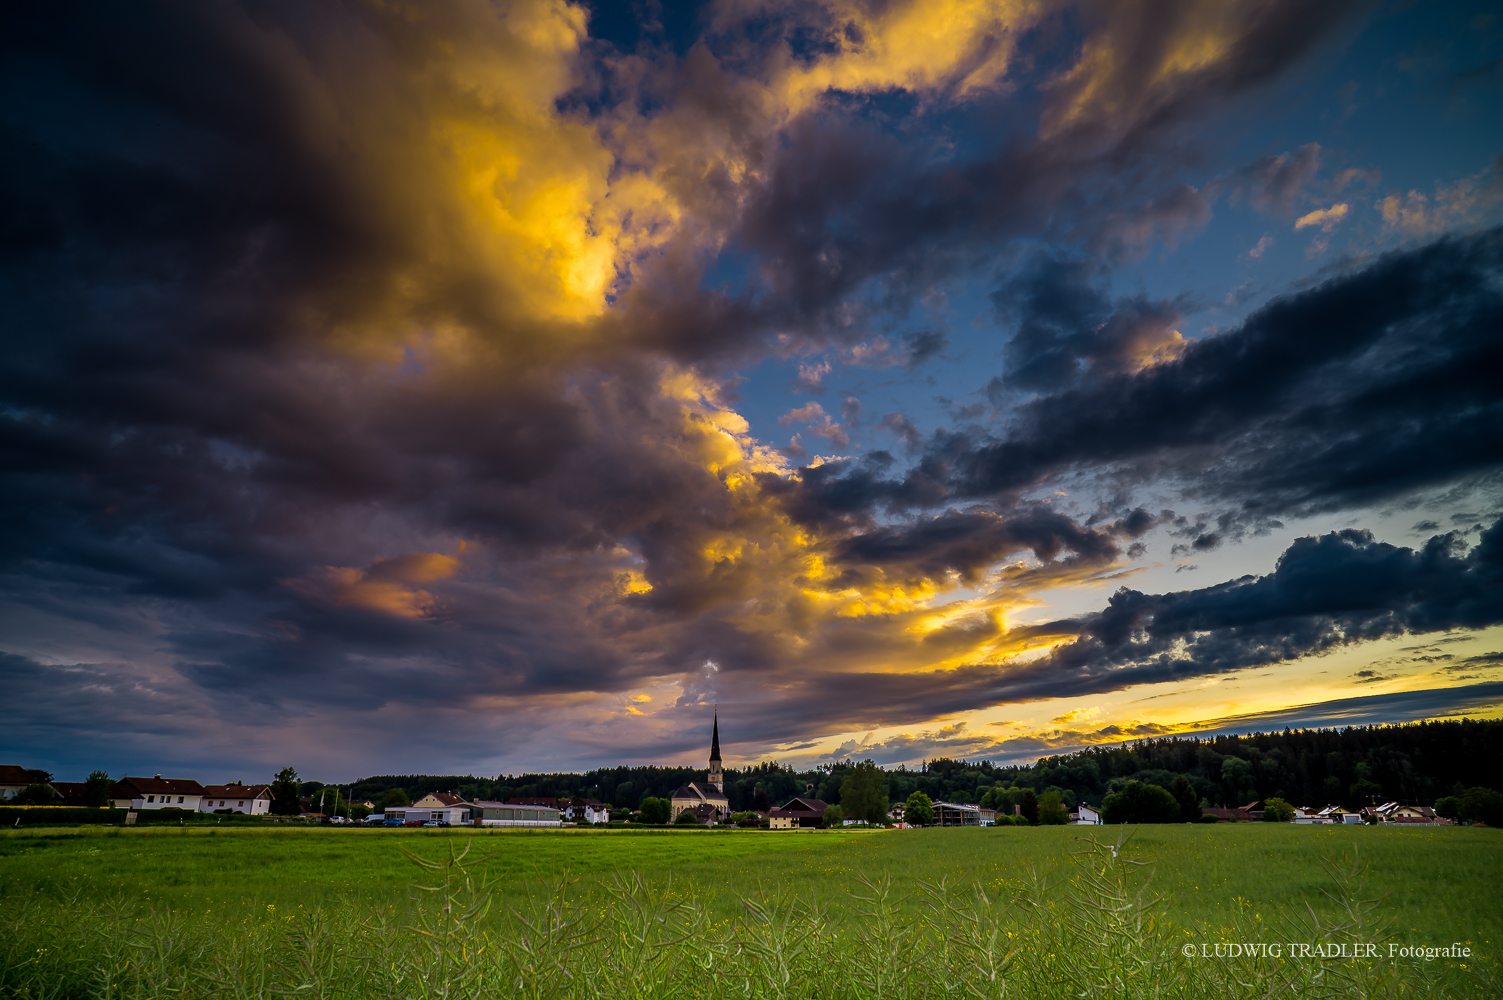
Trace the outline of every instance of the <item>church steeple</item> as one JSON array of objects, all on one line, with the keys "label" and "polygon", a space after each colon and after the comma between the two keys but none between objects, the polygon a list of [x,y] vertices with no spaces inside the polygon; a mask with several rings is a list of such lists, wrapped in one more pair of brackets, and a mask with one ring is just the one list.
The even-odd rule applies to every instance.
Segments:
[{"label": "church steeple", "polygon": [[715,713],[712,734],[712,741],[709,762],[708,782],[719,792],[723,792],[723,779],[718,734],[718,708]]}]

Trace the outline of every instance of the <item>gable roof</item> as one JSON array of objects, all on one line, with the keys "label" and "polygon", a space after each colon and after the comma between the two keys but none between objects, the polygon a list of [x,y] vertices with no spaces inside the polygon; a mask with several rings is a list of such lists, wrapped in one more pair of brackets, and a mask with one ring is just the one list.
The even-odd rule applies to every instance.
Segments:
[{"label": "gable roof", "polygon": [[471,804],[461,797],[450,792],[431,792],[418,799],[414,806],[427,800],[431,799],[436,801],[445,807],[467,805]]},{"label": "gable roof", "polygon": [[27,774],[26,769],[13,765],[0,765],[0,785],[28,785],[33,783]]},{"label": "gable roof", "polygon": [[796,797],[781,807],[781,812],[798,814],[816,813],[822,816],[828,805],[821,800],[810,798]]},{"label": "gable roof", "polygon": [[109,793],[111,798],[135,798],[150,794],[189,795],[203,796],[205,790],[197,781],[190,779],[164,779],[159,776],[151,777],[136,777],[126,776],[111,786]]},{"label": "gable roof", "polygon": [[702,802],[729,802],[723,792],[718,792],[711,786],[701,786],[697,783],[690,783],[677,789],[670,798],[677,799],[696,799]]},{"label": "gable roof", "polygon": [[508,799],[505,804],[512,805],[545,806],[553,808],[560,808],[560,800],[556,798],[546,797],[514,797]]},{"label": "gable roof", "polygon": [[203,786],[202,790],[205,797],[220,798],[252,799],[259,798],[270,798],[270,786],[265,784],[244,785],[238,784],[216,785]]}]

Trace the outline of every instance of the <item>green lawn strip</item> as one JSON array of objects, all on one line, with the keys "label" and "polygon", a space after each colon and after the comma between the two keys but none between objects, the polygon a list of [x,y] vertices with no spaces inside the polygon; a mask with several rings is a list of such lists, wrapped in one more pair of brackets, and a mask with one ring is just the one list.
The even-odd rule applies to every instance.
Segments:
[{"label": "green lawn strip", "polygon": [[336,895],[373,896],[404,895],[420,873],[402,850],[432,857],[469,842],[474,856],[493,855],[486,867],[490,876],[498,878],[504,895],[511,886],[559,876],[590,877],[618,870],[666,871],[704,863],[723,864],[761,854],[829,848],[860,834],[837,832],[805,833],[656,831],[541,831],[270,829],[200,830],[149,829],[116,831],[73,828],[8,832],[0,837],[0,883],[10,887],[29,886],[93,898],[122,894],[207,903],[228,896],[305,901]]}]

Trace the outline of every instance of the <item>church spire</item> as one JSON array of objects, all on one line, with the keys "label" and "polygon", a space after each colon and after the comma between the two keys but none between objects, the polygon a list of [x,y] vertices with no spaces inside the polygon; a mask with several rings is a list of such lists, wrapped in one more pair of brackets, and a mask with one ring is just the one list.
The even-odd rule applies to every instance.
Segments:
[{"label": "church spire", "polygon": [[712,742],[709,760],[708,783],[718,792],[723,793],[723,777],[722,766],[718,735],[718,708],[715,713],[712,734]]}]

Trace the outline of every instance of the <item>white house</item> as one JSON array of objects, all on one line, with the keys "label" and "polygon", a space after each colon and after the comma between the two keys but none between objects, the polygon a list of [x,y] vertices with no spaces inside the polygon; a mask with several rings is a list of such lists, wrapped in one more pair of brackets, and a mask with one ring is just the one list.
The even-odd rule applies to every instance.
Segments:
[{"label": "white house", "polygon": [[472,803],[476,824],[485,827],[559,827],[563,825],[562,814],[557,807],[544,804],[526,804],[514,802],[478,801]]},{"label": "white house", "polygon": [[269,813],[271,802],[270,785],[245,785],[238,781],[231,784],[204,786],[202,799],[198,811],[209,813],[224,810],[251,815],[265,815]]},{"label": "white house", "polygon": [[610,819],[610,807],[597,799],[573,798],[566,808],[569,819],[575,822],[608,823]]},{"label": "white house", "polygon": [[1099,811],[1087,804],[1081,803],[1076,810],[1072,812],[1070,821],[1072,825],[1102,825],[1102,819]]},{"label": "white house", "polygon": [[173,808],[194,811],[199,809],[206,789],[193,779],[165,779],[159,774],[150,778],[126,776],[111,786],[108,794],[114,808],[141,810]]}]

